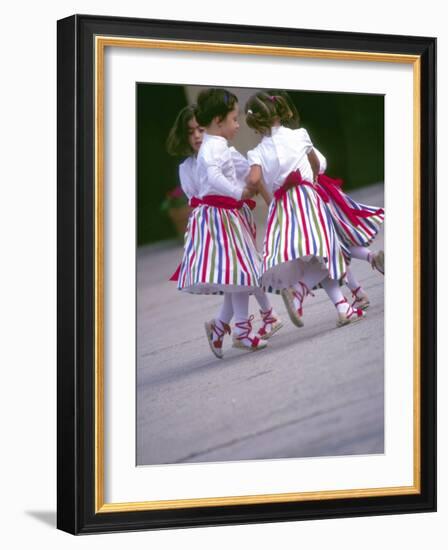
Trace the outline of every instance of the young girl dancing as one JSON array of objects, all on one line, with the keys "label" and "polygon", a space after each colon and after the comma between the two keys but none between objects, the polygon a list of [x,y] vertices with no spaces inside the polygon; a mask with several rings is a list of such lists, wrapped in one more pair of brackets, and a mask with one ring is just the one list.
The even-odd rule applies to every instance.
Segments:
[{"label": "young girl dancing", "polygon": [[[319,174],[316,183],[322,194],[327,200],[327,205],[340,238],[348,248],[352,258],[367,261],[375,269],[384,275],[384,250],[374,252],[368,248],[375,238],[384,220],[384,209],[359,203],[342,191],[342,180],[326,177],[327,162],[324,156],[315,148],[315,152],[319,162]],[[352,268],[348,265],[347,272],[347,285],[351,291],[354,298],[353,305],[361,309],[367,309],[370,303],[368,296],[353,272]],[[298,129],[300,125],[299,114],[289,94],[283,90],[271,90],[267,93],[272,96],[281,96],[286,102],[293,116],[288,120],[280,122],[291,129]],[[288,303],[288,312],[296,319],[295,308],[293,304],[295,289],[284,292],[283,296]]]},{"label": "young girl dancing", "polygon": [[[190,105],[183,108],[178,114],[167,140],[167,151],[174,156],[184,156],[188,157],[179,165],[179,178],[182,189],[189,200],[190,205],[198,206],[202,201],[198,198],[199,188],[197,170],[197,155],[203,140],[204,128],[198,124],[195,115],[196,105]],[[273,309],[263,289],[256,287],[253,291],[260,307],[261,325],[257,332],[257,336],[264,340],[268,339],[283,327],[283,323],[278,315]],[[246,158],[233,147],[228,147],[235,166],[236,175],[240,186],[244,186],[243,182],[249,171],[249,166]],[[246,219],[255,239],[256,235],[256,226],[250,208],[244,205],[240,212]],[[229,320],[234,316],[231,295],[224,295],[225,309],[224,318]],[[181,264],[170,280],[178,281],[181,268]],[[190,233],[191,227],[188,223],[185,241],[190,241],[191,237]],[[221,348],[214,348],[214,353],[222,357]],[[181,276],[186,279],[186,270],[185,265]]]},{"label": "young girl dancing", "polygon": [[283,97],[257,92],[246,103],[246,121],[248,126],[264,136],[259,145],[247,153],[251,171],[247,180],[250,188],[258,185],[262,177],[273,199],[269,208],[264,246],[262,269],[262,285],[277,290],[283,290],[294,286],[298,324],[302,327],[303,303],[312,288],[319,284],[323,287],[336,307],[338,315],[337,326],[342,326],[362,319],[364,315],[362,311],[351,306],[343,296],[339,287],[340,282],[344,280],[351,255],[339,237],[328,210],[324,199],[314,186],[319,170],[319,162],[308,134],[305,129],[292,130],[282,125],[282,121],[292,118],[292,113]]},{"label": "young girl dancing", "polygon": [[239,128],[237,98],[228,91],[221,89],[207,89],[199,95],[197,108],[195,112],[197,123],[206,129],[197,157],[194,177],[197,184],[191,203],[194,209],[190,218],[185,241],[184,254],[179,273],[178,288],[195,294],[224,293],[224,302],[215,318],[204,324],[211,351],[219,358],[223,357],[222,346],[224,336],[230,333],[230,319],[235,315],[235,326],[233,336],[233,346],[244,350],[253,351],[265,348],[266,342],[252,332],[252,318],[248,313],[249,296],[259,285],[260,257],[256,247],[254,228],[251,222],[249,199],[253,194],[242,182],[241,164],[227,142],[234,137]]}]

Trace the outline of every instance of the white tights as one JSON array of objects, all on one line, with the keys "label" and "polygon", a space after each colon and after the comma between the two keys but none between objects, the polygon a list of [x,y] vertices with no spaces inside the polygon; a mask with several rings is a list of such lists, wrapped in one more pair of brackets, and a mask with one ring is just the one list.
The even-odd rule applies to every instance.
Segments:
[{"label": "white tights", "polygon": [[[224,300],[217,316],[217,319],[224,323],[229,324],[235,312],[236,323],[242,320],[247,320],[248,316],[248,294],[244,292],[235,292],[233,293],[224,293]],[[268,312],[272,307],[265,293],[262,289],[258,288],[254,290],[254,295],[258,302],[262,312]],[[246,302],[246,298],[242,298],[247,295],[247,304]],[[241,317],[245,314],[245,318]]]},{"label": "white tights", "polygon": [[356,246],[351,246],[350,249],[351,256],[356,259],[367,261],[370,262],[369,257],[371,253],[370,249],[368,247]]},{"label": "white tights", "polygon": [[[369,248],[360,246],[351,246],[350,249],[351,256],[356,259],[365,261],[370,262],[370,258],[371,252]],[[347,285],[350,290],[354,291],[358,289],[362,289],[361,283],[357,280],[352,271],[350,267],[347,270]]]},{"label": "white tights", "polygon": [[[338,281],[328,278],[328,271],[322,270],[320,263],[311,261],[306,263],[303,270],[303,275],[300,281],[310,290],[318,284],[320,283],[335,306],[339,302],[344,301],[344,297],[341,291]],[[302,295],[303,291],[299,285],[294,285],[294,289]],[[347,306],[343,307],[343,303],[336,306],[338,310],[345,310]]]}]

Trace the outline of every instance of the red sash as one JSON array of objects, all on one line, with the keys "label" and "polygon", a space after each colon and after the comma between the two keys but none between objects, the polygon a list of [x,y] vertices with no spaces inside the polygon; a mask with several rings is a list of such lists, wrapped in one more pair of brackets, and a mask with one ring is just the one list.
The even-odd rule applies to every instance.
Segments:
[{"label": "red sash", "polygon": [[361,222],[360,218],[368,218],[377,215],[383,214],[384,210],[380,208],[373,212],[362,209],[356,209],[350,206],[345,199],[341,189],[343,182],[341,179],[333,179],[321,173],[318,177],[318,186],[302,179],[300,171],[296,170],[287,176],[282,186],[274,192],[274,196],[276,200],[280,200],[286,193],[289,189],[301,185],[307,185],[314,188],[324,202],[328,203],[331,198],[338,206],[354,226],[358,226]]},{"label": "red sash", "polygon": [[[252,210],[256,207],[256,203],[253,199],[237,200],[229,196],[211,195],[207,195],[201,199],[197,197],[192,197],[190,200],[190,206],[193,208],[204,205],[227,209],[241,209],[245,203]],[[170,278],[169,281],[178,281],[181,267],[180,263],[176,270]]]},{"label": "red sash", "polygon": [[256,203],[253,199],[237,200],[229,196],[211,195],[206,195],[201,199],[197,197],[192,197],[190,200],[190,205],[194,208],[201,205],[213,206],[214,207],[228,209],[241,209],[245,203],[252,210],[256,207]]}]

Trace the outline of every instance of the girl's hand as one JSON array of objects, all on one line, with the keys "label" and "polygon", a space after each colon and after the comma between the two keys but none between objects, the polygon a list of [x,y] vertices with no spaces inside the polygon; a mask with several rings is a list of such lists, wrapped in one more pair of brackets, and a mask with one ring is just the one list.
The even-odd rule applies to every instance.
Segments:
[{"label": "girl's hand", "polygon": [[250,198],[254,196],[255,194],[255,192],[248,187],[246,186],[243,190],[241,197],[241,200],[245,200]]},{"label": "girl's hand", "polygon": [[248,174],[245,180],[247,185],[250,186],[258,186],[259,182],[261,181],[262,175],[261,167],[257,165],[252,165]]},{"label": "girl's hand", "polygon": [[258,194],[260,189],[260,185],[261,183],[260,181],[256,182],[251,181],[247,181],[246,184],[246,188],[253,192],[253,194]]}]

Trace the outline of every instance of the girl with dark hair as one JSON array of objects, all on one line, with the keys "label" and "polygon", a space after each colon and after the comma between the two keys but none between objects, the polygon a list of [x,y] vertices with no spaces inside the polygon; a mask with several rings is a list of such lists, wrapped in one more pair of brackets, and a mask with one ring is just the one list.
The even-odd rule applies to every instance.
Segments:
[{"label": "girl with dark hair", "polygon": [[167,152],[173,156],[187,157],[179,166],[179,177],[181,186],[183,191],[189,200],[196,195],[196,157],[202,142],[204,129],[198,123],[195,117],[195,105],[190,105],[183,108],[178,114],[168,136],[166,146]]},{"label": "girl with dark hair", "polygon": [[[345,281],[347,267],[350,261],[350,254],[338,234],[323,197],[314,185],[318,178],[320,163],[307,131],[303,128],[293,130],[283,125],[294,116],[284,96],[257,92],[246,103],[246,121],[249,127],[264,136],[258,146],[247,153],[251,171],[247,180],[250,187],[263,179],[273,199],[269,208],[262,264],[262,285],[281,292],[290,315],[297,326],[302,326],[303,304],[305,297],[311,293],[311,289],[320,284],[325,290],[335,306],[338,314],[337,326],[341,326],[363,319],[364,312],[351,306],[343,296],[340,289],[340,283]],[[289,302],[287,289],[294,288],[293,301]]]},{"label": "girl with dark hair", "polygon": [[206,335],[212,352],[219,358],[223,357],[222,345],[225,335],[230,333],[230,320],[235,315],[235,327],[233,333],[233,346],[248,351],[260,350],[266,346],[265,338],[280,328],[281,323],[273,314],[266,297],[264,311],[269,310],[270,315],[266,315],[265,326],[271,328],[264,334],[254,334],[252,330],[253,317],[248,314],[249,294],[259,291],[260,259],[255,240],[255,226],[251,212],[255,204],[250,198],[255,193],[245,185],[244,180],[249,171],[248,161],[227,143],[239,131],[237,97],[225,89],[207,89],[199,94],[195,114],[196,122],[205,128],[196,162],[195,181],[195,193],[190,202],[194,209],[189,221],[185,242],[184,253],[178,277],[178,289],[195,294],[224,293],[224,302],[216,317],[205,324]]},{"label": "girl with dark hair", "polygon": [[[182,108],[178,115],[167,139],[167,151],[174,156],[188,156],[179,166],[179,177],[181,186],[191,205],[200,205],[197,169],[197,154],[202,143],[204,130],[198,123],[195,116],[196,104]],[[269,339],[284,325],[273,309],[264,291],[260,288],[255,288],[253,292],[260,306],[261,326],[256,334],[263,339]],[[230,147],[232,158],[240,173],[246,176],[249,170],[247,161],[234,148]],[[225,294],[224,301],[225,315],[221,315],[228,323],[233,316],[233,308],[230,294]],[[256,233],[255,223],[250,208],[243,208],[240,213],[246,217],[247,223],[255,237]],[[192,241],[192,224],[188,223],[185,240],[186,244]],[[179,281],[179,275],[182,267],[182,263],[170,280]],[[214,346],[212,351],[219,356],[222,357],[222,349]],[[185,266],[182,275],[186,279]],[[178,287],[182,289],[180,282]]]}]

